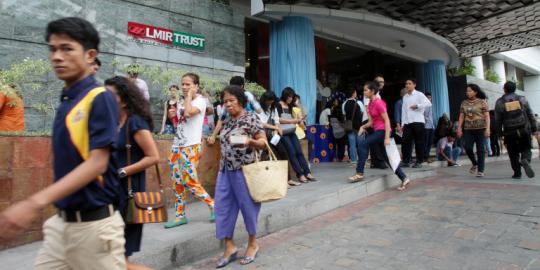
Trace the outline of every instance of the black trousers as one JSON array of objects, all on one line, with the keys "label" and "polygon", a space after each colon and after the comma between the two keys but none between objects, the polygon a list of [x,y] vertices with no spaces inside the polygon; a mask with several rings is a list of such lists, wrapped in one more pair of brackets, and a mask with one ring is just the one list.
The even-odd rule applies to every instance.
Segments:
[{"label": "black trousers", "polygon": [[511,165],[515,175],[521,175],[521,165],[520,160],[525,159],[531,162],[532,154],[531,150],[532,146],[531,138],[531,134],[527,132],[522,132],[524,133],[518,134],[508,135],[504,136],[504,141],[506,145]]},{"label": "black trousers", "polygon": [[[371,168],[379,168],[383,169],[387,168],[386,161],[386,151],[384,146],[384,142],[380,142],[382,143],[374,143],[370,145],[370,158]],[[368,134],[371,134],[375,131],[371,128],[368,129]]]},{"label": "black trousers", "polygon": [[348,138],[349,137],[345,136],[339,139],[335,138],[334,139],[336,152],[336,156],[335,156],[340,162],[343,161],[345,153],[345,148],[348,144]]},{"label": "black trousers", "polygon": [[412,157],[412,146],[413,140],[415,145],[416,163],[421,163],[424,161],[425,141],[425,124],[416,122],[414,123],[406,124],[403,128],[403,133],[402,154],[404,163],[411,163]]},{"label": "black trousers", "polygon": [[[476,129],[474,130],[465,130],[463,136],[465,141],[464,146],[467,155],[471,161],[473,166],[478,166],[478,172],[484,172],[485,164],[485,149],[484,145],[485,137],[485,129]],[[473,148],[476,143],[476,157],[474,152],[474,148]]]},{"label": "black trousers", "polygon": [[490,136],[491,148],[494,156],[500,156],[500,147],[499,136],[497,133],[493,133],[493,131]]}]

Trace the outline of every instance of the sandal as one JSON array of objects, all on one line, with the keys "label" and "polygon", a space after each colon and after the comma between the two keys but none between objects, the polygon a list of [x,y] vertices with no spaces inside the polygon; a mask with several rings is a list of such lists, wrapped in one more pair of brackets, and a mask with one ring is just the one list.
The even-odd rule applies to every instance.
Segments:
[{"label": "sandal", "polygon": [[308,175],[305,177],[309,180],[307,181],[311,181],[314,182],[318,180],[314,177],[310,175]]},{"label": "sandal", "polygon": [[472,166],[470,170],[469,171],[470,174],[477,174],[478,168],[477,166]]},{"label": "sandal", "polygon": [[404,191],[407,187],[410,182],[410,181],[408,178],[406,179],[402,182],[401,186],[397,188],[400,191]]},{"label": "sandal", "polygon": [[227,258],[223,257],[223,256],[219,258],[217,264],[216,263],[216,268],[222,268],[226,266],[230,263],[236,260],[237,260],[238,256],[238,250],[233,253]]},{"label": "sandal", "polygon": [[259,249],[259,248],[255,251],[255,255],[253,257],[247,256],[243,256],[240,261],[241,266],[242,265],[246,265],[251,263],[254,262],[258,255]]},{"label": "sandal", "polygon": [[355,175],[348,178],[349,182],[350,183],[354,183],[362,181],[364,178],[364,176],[360,174],[355,174]]},{"label": "sandal", "polygon": [[299,182],[304,183],[308,183],[309,182],[307,178],[304,176],[302,176],[306,179],[305,180],[300,177],[298,179]]},{"label": "sandal", "polygon": [[300,186],[302,184],[293,180],[289,180],[288,183],[288,185],[292,187],[296,186]]}]

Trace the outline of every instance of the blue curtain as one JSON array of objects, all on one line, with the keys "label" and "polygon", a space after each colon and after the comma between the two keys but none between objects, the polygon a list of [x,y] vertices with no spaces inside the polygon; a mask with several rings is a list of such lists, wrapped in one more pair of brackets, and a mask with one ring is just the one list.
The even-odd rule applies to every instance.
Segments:
[{"label": "blue curtain", "polygon": [[439,117],[445,112],[450,117],[449,97],[446,71],[444,61],[440,60],[431,60],[426,63],[417,64],[416,72],[417,78],[417,90],[431,93],[433,101],[433,111],[434,123],[436,124]]},{"label": "blue curtain", "polygon": [[302,105],[306,108],[308,115],[307,121],[309,125],[315,123],[316,107],[316,73],[314,31],[310,19],[303,17],[289,16],[284,17],[282,21],[271,23],[270,42],[270,88],[280,97],[283,89],[288,86],[293,88],[297,94],[301,96]]}]

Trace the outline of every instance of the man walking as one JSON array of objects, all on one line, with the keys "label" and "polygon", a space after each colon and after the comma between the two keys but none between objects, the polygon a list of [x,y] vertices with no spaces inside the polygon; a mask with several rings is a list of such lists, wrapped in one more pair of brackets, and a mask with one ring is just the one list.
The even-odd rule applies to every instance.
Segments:
[{"label": "man walking", "polygon": [[515,82],[507,81],[503,87],[505,94],[496,101],[495,110],[495,117],[497,125],[497,130],[501,131],[504,136],[504,142],[507,148],[512,168],[514,172],[512,178],[517,179],[521,179],[521,166],[529,178],[533,178],[535,174],[530,165],[532,153],[531,152],[532,145],[531,140],[531,134],[536,132],[537,127],[535,118],[533,113],[526,98],[522,96],[515,94],[516,86]]},{"label": "man walking", "polygon": [[124,255],[124,223],[117,209],[123,197],[117,174],[116,162],[111,154],[115,147],[119,122],[119,110],[114,94],[98,84],[94,78],[92,65],[98,53],[99,37],[98,33],[90,23],[80,18],[71,17],[57,20],[49,23],[46,30],[46,39],[49,50],[49,59],[58,78],[64,82],[61,101],[56,114],[53,128],[52,145],[54,160],[54,184],[11,206],[0,215],[0,237],[7,238],[15,236],[31,225],[47,205],[53,203],[59,212],[47,220],[43,226],[44,241],[35,263],[35,269],[126,269],[126,261]]},{"label": "man walking", "polygon": [[403,134],[402,154],[403,158],[403,167],[409,167],[412,159],[412,144],[414,139],[416,156],[416,161],[412,168],[421,168],[421,164],[424,160],[425,142],[425,119],[424,112],[426,108],[431,107],[431,103],[423,93],[416,90],[416,81],[413,79],[407,79],[405,86],[407,92],[403,98],[402,111],[402,126],[398,126],[400,132],[402,128]]}]

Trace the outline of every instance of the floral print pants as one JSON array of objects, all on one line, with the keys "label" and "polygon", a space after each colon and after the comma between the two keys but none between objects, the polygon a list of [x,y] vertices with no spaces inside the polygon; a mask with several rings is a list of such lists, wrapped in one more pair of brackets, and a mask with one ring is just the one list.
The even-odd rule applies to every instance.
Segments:
[{"label": "floral print pants", "polygon": [[212,212],[214,208],[214,201],[201,184],[199,183],[196,168],[199,162],[201,145],[198,144],[186,147],[172,147],[171,154],[169,160],[169,164],[171,168],[173,184],[176,198],[175,206],[176,210],[176,218],[180,219],[185,217],[185,205],[187,192],[188,190],[198,199],[206,203]]}]

